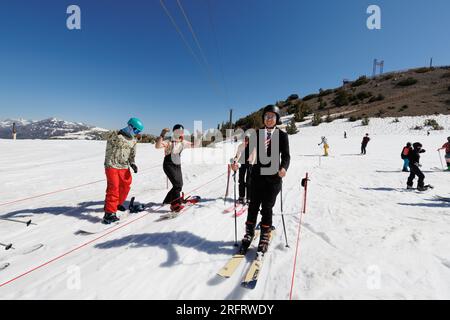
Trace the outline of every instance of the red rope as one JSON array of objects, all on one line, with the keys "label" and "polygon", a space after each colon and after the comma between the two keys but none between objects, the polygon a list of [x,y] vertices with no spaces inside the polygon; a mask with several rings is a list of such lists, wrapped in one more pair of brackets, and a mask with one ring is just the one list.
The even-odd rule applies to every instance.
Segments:
[{"label": "red rope", "polygon": [[295,277],[297,262],[297,258],[299,254],[299,247],[301,230],[302,220],[304,214],[306,214],[306,201],[308,178],[308,173],[306,173],[305,183],[304,198],[303,209],[300,213],[300,218],[298,230],[297,240],[296,249],[295,253],[293,270],[292,275],[290,292],[289,296],[289,300],[292,300],[293,289],[294,287]]},{"label": "red rope", "polygon": [[[128,225],[145,217],[151,213],[149,211],[142,216],[128,222],[115,228],[96,238],[89,241],[70,250],[44,263],[25,272],[17,276],[12,279],[0,284],[0,288],[9,284],[31,273],[48,265],[53,262],[58,260],[70,254],[71,253],[76,251],[112,233],[123,228]],[[189,193],[191,193],[205,186],[223,176],[225,174],[222,174],[202,185],[194,189]],[[160,205],[157,209],[151,212],[156,212],[161,209],[165,205]]]},{"label": "red rope", "polygon": [[[80,185],[75,186],[67,188],[49,192],[42,194],[37,195],[26,198],[16,200],[7,202],[5,203],[1,203],[0,206],[4,206],[29,200],[46,196],[66,191],[71,190],[82,187],[106,181],[106,179],[101,179],[103,180],[99,180]],[[161,167],[158,165],[146,169],[141,172],[144,172],[157,167]]]}]

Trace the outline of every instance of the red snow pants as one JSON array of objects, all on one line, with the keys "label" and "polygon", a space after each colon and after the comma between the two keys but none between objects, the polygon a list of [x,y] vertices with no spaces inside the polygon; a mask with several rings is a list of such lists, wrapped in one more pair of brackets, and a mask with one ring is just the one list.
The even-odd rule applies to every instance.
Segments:
[{"label": "red snow pants", "polygon": [[132,180],[132,176],[129,169],[124,169],[106,168],[105,171],[107,179],[107,185],[105,202],[104,211],[110,213],[116,213],[118,205],[123,204],[125,201],[129,193]]}]

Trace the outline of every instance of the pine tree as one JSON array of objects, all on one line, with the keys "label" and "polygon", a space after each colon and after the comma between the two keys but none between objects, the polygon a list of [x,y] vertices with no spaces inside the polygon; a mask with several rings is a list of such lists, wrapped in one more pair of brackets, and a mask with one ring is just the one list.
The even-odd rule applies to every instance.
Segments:
[{"label": "pine tree", "polygon": [[286,132],[290,135],[298,133],[298,130],[296,125],[295,118],[292,118],[290,122],[287,126],[286,128]]}]

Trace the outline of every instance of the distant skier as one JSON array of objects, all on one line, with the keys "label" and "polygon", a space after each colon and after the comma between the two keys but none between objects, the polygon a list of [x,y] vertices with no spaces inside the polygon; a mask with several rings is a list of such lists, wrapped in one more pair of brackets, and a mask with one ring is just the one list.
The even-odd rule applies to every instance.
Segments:
[{"label": "distant skier", "polygon": [[366,133],[365,138],[364,136],[361,144],[361,154],[364,155],[366,154],[366,149],[368,144],[370,140],[369,135],[370,134]]},{"label": "distant skier", "polygon": [[443,150],[445,150],[445,157],[447,165],[447,171],[450,171],[450,136],[449,138],[448,136],[447,141],[442,147],[438,149],[438,151]]},{"label": "distant skier", "polygon": [[12,130],[12,139],[15,140],[16,140],[17,136],[16,123],[13,123]]},{"label": "distant skier", "polygon": [[348,138],[347,137],[347,134],[345,130],[344,132],[344,139]]},{"label": "distant skier", "polygon": [[401,154],[401,158],[404,160],[402,172],[409,172],[409,161],[408,156],[409,154],[412,150],[412,145],[409,141],[403,148]]},{"label": "distant skier", "polygon": [[246,134],[244,137],[244,141],[240,144],[237,150],[236,156],[234,158],[234,163],[240,163],[239,172],[239,197],[238,201],[240,204],[249,203],[250,201],[251,179],[251,174],[252,164],[249,160],[250,156],[249,149],[249,141],[250,135]]},{"label": "distant skier", "polygon": [[416,175],[418,177],[418,181],[417,190],[422,191],[428,190],[427,189],[424,184],[425,176],[420,169],[421,166],[420,161],[420,154],[426,152],[422,148],[422,144],[418,142],[413,144],[413,149],[409,152],[408,157],[409,161],[410,175],[407,181],[407,189],[413,189],[413,182]]},{"label": "distant skier", "polygon": [[131,167],[134,172],[138,173],[138,168],[135,163],[136,147],[137,141],[136,137],[144,128],[142,122],[136,118],[131,118],[128,122],[126,127],[118,131],[109,132],[106,137],[107,141],[104,166],[107,179],[107,186],[104,210],[105,214],[102,222],[108,224],[120,220],[116,215],[117,210],[125,211],[123,204],[128,195],[132,181],[132,176],[129,168]]},{"label": "distant skier", "polygon": [[[278,195],[281,189],[282,179],[286,174],[290,161],[288,134],[275,127],[280,124],[280,113],[279,108],[273,105],[269,105],[264,108],[262,116],[264,125],[264,128],[258,129],[254,134],[250,136],[250,154],[255,163],[252,170],[251,197],[246,224],[246,232],[243,238],[240,251],[245,254],[254,236],[258,213],[260,211],[262,216],[261,221],[261,229],[260,238],[258,246],[258,252],[263,253],[267,251],[271,236],[273,209]],[[233,163],[232,168],[235,172],[238,168],[238,163]]]},{"label": "distant skier", "polygon": [[192,143],[184,140],[184,128],[181,124],[177,124],[172,129],[173,133],[170,141],[164,141],[164,136],[171,130],[167,128],[163,129],[159,137],[157,138],[155,146],[158,149],[164,148],[164,153],[163,170],[170,181],[172,185],[172,189],[167,194],[162,204],[170,204],[171,211],[178,212],[184,208],[182,204],[184,199],[182,195],[183,181],[181,166],[181,154],[184,149],[192,147]]},{"label": "distant skier", "polygon": [[324,156],[328,156],[329,155],[328,152],[329,146],[327,140],[325,136],[322,136],[321,139],[321,143],[318,144],[319,146],[323,144],[324,152]]}]

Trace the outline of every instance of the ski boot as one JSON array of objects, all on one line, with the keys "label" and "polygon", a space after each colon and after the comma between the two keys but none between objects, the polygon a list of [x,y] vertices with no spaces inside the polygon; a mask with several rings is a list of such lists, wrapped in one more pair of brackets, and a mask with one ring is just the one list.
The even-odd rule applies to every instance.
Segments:
[{"label": "ski boot", "polygon": [[414,190],[415,188],[413,186],[409,185],[407,185],[407,190]]},{"label": "ski boot", "polygon": [[245,204],[245,200],[244,197],[239,197],[238,202],[237,200],[238,204],[244,205],[242,204]]},{"label": "ski boot", "polygon": [[116,222],[120,220],[116,215],[116,213],[108,213],[106,212],[103,218],[102,223],[105,224],[110,224]]},{"label": "ski boot", "polygon": [[172,203],[170,207],[170,209],[172,212],[176,212],[177,213],[181,211],[184,207],[182,204],[177,202],[178,203]]},{"label": "ski boot", "polygon": [[253,239],[255,232],[255,224],[247,222],[246,225],[246,232],[241,242],[241,245],[238,253],[244,255],[247,251]]},{"label": "ski boot", "polygon": [[271,236],[271,232],[272,230],[271,226],[265,226],[261,225],[261,229],[260,240],[258,246],[257,252],[263,254],[267,252]]},{"label": "ski boot", "polygon": [[117,210],[123,212],[127,211],[126,210],[126,209],[121,203],[119,206],[118,204]]}]

